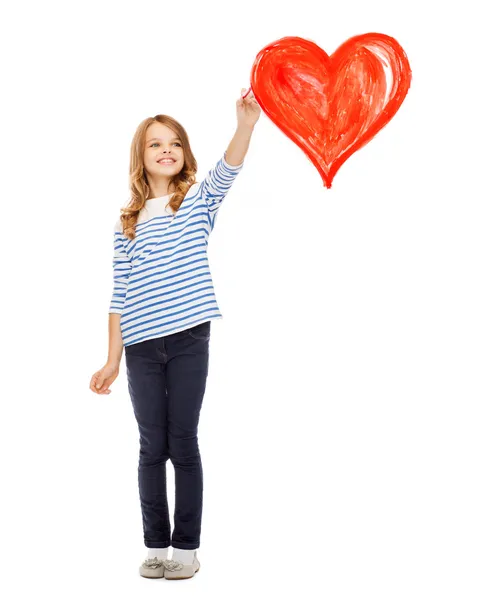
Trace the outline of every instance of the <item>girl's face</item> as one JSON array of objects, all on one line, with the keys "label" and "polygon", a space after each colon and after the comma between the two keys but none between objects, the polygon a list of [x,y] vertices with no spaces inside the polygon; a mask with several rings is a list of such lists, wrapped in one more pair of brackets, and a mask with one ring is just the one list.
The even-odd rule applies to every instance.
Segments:
[{"label": "girl's face", "polygon": [[163,176],[169,179],[181,171],[184,164],[184,152],[180,140],[177,136],[176,132],[165,125],[155,122],[148,127],[146,133],[146,141],[143,158],[145,169],[149,176],[153,179],[157,179]]}]

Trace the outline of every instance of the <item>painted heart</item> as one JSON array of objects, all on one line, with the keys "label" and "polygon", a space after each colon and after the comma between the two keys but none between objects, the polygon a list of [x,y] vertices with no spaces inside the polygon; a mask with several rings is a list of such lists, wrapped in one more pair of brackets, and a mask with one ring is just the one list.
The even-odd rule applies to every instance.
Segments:
[{"label": "painted heart", "polygon": [[256,57],[251,72],[251,87],[258,103],[273,123],[281,129],[310,159],[322,177],[325,187],[330,188],[335,175],[343,163],[355,152],[366,144],[394,117],[409,89],[412,75],[408,59],[403,49],[393,37],[377,33],[367,33],[349,38],[330,56],[312,41],[297,37],[285,37],[263,48]]}]

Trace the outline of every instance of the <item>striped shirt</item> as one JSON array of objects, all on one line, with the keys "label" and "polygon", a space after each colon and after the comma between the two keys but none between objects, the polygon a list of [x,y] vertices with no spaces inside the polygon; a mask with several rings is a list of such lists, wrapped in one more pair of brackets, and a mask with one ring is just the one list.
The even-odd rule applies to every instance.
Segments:
[{"label": "striped shirt", "polygon": [[114,225],[113,289],[109,312],[121,314],[120,325],[124,346],[175,333],[209,320],[222,318],[215,296],[207,255],[208,236],[214,227],[220,205],[244,163],[234,166],[226,163],[226,151],[202,181],[191,185],[176,215],[166,203],[172,194],[147,200],[138,217],[135,240],[124,237],[120,218]]}]

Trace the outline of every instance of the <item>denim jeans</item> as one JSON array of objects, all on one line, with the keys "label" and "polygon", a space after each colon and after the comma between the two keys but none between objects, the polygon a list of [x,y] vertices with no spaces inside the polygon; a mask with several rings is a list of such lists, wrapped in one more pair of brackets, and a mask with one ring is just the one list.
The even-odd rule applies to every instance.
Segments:
[{"label": "denim jeans", "polygon": [[[171,545],[183,549],[197,549],[200,543],[203,496],[203,474],[198,442],[198,422],[208,374],[210,329],[210,320],[183,331],[125,346],[128,387],[139,432],[139,446],[138,480],[145,546],[149,548],[163,548]],[[166,463],[169,458],[172,462],[175,474],[175,496],[174,529],[171,535],[166,483]]]}]

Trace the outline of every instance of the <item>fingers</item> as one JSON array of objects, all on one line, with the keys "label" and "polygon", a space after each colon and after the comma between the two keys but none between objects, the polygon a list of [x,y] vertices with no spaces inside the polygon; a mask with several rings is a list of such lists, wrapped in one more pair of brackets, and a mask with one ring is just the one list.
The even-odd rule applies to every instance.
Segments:
[{"label": "fingers", "polygon": [[111,391],[107,386],[102,386],[104,387],[93,390],[96,393],[100,395],[108,394],[112,392]]},{"label": "fingers", "polygon": [[89,387],[93,392],[101,395],[104,394],[108,394],[112,392],[108,388],[108,384],[104,381],[100,379],[99,374],[95,374],[91,379]]},{"label": "fingers", "polygon": [[[250,86],[249,88],[246,92],[246,89],[244,88],[241,89],[241,95],[244,100],[248,95],[250,100],[251,99],[254,98],[254,95]],[[244,93],[245,91],[245,95]]]}]

